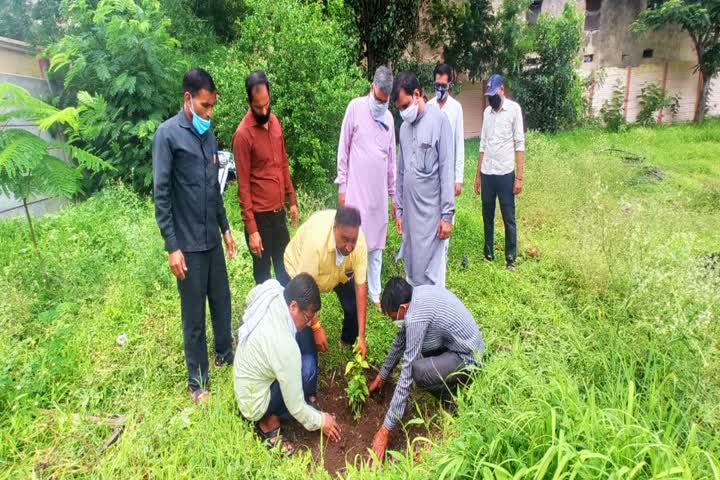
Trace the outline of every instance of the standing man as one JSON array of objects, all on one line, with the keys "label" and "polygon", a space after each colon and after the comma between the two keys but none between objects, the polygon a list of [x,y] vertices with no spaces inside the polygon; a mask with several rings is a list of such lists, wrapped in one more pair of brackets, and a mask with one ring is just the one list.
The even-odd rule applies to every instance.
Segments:
[{"label": "standing man", "polygon": [[238,196],[245,228],[245,237],[253,259],[253,274],[256,286],[271,278],[271,262],[274,269],[276,278],[281,285],[286,285],[289,280],[284,266],[283,255],[289,241],[289,232],[286,224],[285,203],[288,202],[293,226],[297,226],[298,218],[297,200],[289,170],[289,164],[285,147],[282,128],[278,119],[271,111],[270,82],[263,71],[254,71],[246,78],[245,85],[249,110],[238,126],[233,138],[233,148],[237,171]]},{"label": "standing man", "polygon": [[[365,238],[360,228],[361,224],[360,212],[355,208],[346,206],[336,210],[326,210],[314,213],[306,222],[301,225],[287,247],[284,258],[288,274],[292,278],[303,272],[310,274],[316,282],[322,294],[335,290],[344,313],[341,342],[349,347],[357,341],[357,346],[364,359],[367,352],[365,334],[367,307],[367,248]],[[327,350],[327,340],[325,332],[317,316],[310,325],[316,347],[323,352]]]},{"label": "standing man", "polygon": [[480,143],[479,161],[474,188],[476,194],[481,195],[485,242],[484,247],[484,257],[486,261],[494,261],[494,222],[496,198],[499,199],[500,207],[505,229],[505,253],[507,270],[513,272],[517,253],[517,233],[515,217],[515,196],[521,192],[524,168],[524,129],[521,107],[515,102],[505,97],[504,81],[501,75],[495,74],[490,77],[486,89],[489,105],[484,112]]},{"label": "standing man", "polygon": [[428,101],[428,105],[436,105],[448,118],[451,128],[455,155],[454,174],[455,178],[454,193],[456,197],[461,194],[463,185],[465,156],[464,149],[464,125],[462,105],[454,98],[450,94],[450,89],[454,86],[453,70],[448,64],[438,64],[433,71],[434,81],[435,96]]},{"label": "standing man", "polygon": [[[388,218],[388,197],[393,197],[395,192],[394,170],[395,166],[395,137],[394,120],[388,109],[389,99],[392,92],[393,74],[386,66],[381,66],[376,70],[369,95],[352,100],[347,108],[341,130],[337,158],[337,177],[335,181],[339,189],[338,200],[341,207],[346,205],[356,207],[360,212],[362,220],[362,229],[367,242],[368,254],[368,286],[370,299],[379,310],[380,304],[382,257],[386,242]],[[378,173],[384,174],[386,182],[378,182]]]},{"label": "standing man", "polygon": [[418,80],[414,74],[405,72],[396,79],[393,90],[393,97],[403,120],[400,130],[400,155],[398,164],[395,202],[397,210],[396,229],[403,237],[398,258],[403,258],[407,280],[414,286],[430,284],[445,287],[445,240],[450,238],[455,207],[454,202],[453,145],[452,130],[447,117],[437,106],[426,104]]},{"label": "standing man", "polygon": [[232,260],[236,253],[236,245],[231,233],[218,180],[218,146],[210,127],[213,108],[217,98],[217,92],[212,77],[204,70],[195,67],[186,73],[182,83],[184,103],[180,113],[159,125],[153,139],[153,167],[155,216],[165,243],[170,269],[176,277],[180,296],[185,358],[188,370],[188,386],[194,403],[205,402],[209,399],[208,383],[209,379],[205,315],[206,297],[209,303],[214,336],[215,365],[219,367],[233,363],[230,290],[221,241],[223,235],[228,255]]}]

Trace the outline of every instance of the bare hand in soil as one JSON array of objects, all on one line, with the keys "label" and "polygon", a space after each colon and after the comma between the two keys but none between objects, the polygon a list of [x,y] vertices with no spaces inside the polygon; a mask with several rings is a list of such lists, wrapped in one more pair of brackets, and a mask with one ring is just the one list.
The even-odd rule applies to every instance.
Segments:
[{"label": "bare hand in soil", "polygon": [[369,387],[369,392],[371,396],[375,391],[380,391],[384,383],[384,379],[378,374],[372,382]]},{"label": "bare hand in soil", "polygon": [[388,446],[389,440],[390,432],[383,424],[375,435],[372,442],[372,449],[378,460],[382,462],[384,458],[385,452]]},{"label": "bare hand in soil", "polygon": [[323,413],[324,417],[324,424],[322,429],[324,434],[332,440],[332,441],[337,442],[341,440],[341,430],[335,419],[333,415],[327,413]]},{"label": "bare hand in soil", "polygon": [[321,352],[326,352],[328,349],[328,345],[327,340],[326,333],[323,327],[321,327],[317,330],[313,331],[314,342],[317,348]]}]

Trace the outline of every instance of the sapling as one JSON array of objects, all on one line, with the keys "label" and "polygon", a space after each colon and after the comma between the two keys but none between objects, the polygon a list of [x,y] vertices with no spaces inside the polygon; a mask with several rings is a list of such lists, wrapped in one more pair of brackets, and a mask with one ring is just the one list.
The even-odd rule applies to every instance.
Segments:
[{"label": "sapling", "polygon": [[359,420],[365,400],[367,399],[369,392],[367,381],[364,371],[369,367],[368,363],[356,349],[354,359],[348,362],[345,370],[345,374],[348,379],[347,387],[345,389],[354,420]]}]

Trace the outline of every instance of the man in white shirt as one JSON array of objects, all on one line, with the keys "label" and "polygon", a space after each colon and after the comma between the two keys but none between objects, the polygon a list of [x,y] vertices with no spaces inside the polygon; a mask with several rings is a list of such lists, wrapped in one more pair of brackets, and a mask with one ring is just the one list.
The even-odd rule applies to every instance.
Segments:
[{"label": "man in white shirt", "polygon": [[455,99],[449,93],[454,81],[452,68],[446,64],[438,64],[433,71],[435,96],[427,102],[438,106],[447,117],[450,123],[452,132],[455,154],[454,166],[455,184],[454,188],[456,197],[461,194],[463,184],[465,155],[464,150],[464,133],[463,110],[461,104]]},{"label": "man in white shirt", "polygon": [[484,255],[486,261],[492,261],[494,257],[494,222],[496,198],[499,199],[500,207],[505,229],[505,250],[506,264],[509,271],[513,271],[517,254],[517,232],[515,218],[515,196],[521,192],[524,168],[524,131],[521,107],[517,103],[505,98],[504,79],[496,73],[490,77],[486,89],[489,105],[484,112],[480,144],[479,164],[474,187],[475,193],[481,195],[485,242]]},{"label": "man in white shirt", "polygon": [[[429,104],[436,105],[448,118],[451,128],[455,154],[454,163],[454,192],[455,198],[461,194],[463,184],[465,155],[464,150],[464,131],[463,110],[461,104],[449,94],[453,85],[454,79],[452,68],[446,64],[438,64],[435,68],[433,73],[434,81],[434,88],[435,96],[427,102]],[[445,242],[444,260],[442,263],[442,271],[441,275],[445,278],[447,265],[447,259],[449,244],[449,238]]]}]

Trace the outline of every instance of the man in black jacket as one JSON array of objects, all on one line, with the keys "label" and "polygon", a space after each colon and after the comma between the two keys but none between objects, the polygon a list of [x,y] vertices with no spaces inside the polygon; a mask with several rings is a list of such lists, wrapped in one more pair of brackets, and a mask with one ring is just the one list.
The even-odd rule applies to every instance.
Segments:
[{"label": "man in black jacket", "polygon": [[218,146],[210,127],[210,120],[217,97],[217,92],[212,77],[204,70],[195,68],[188,71],[183,79],[184,104],[179,113],[159,126],[153,139],[153,167],[155,216],[165,243],[170,269],[176,277],[180,298],[185,357],[188,370],[188,384],[192,398],[196,403],[208,400],[208,362],[205,317],[205,301],[209,300],[215,347],[215,365],[219,367],[233,362],[230,290],[221,240],[222,235],[230,259],[235,258],[236,246],[230,230],[218,180]]}]

